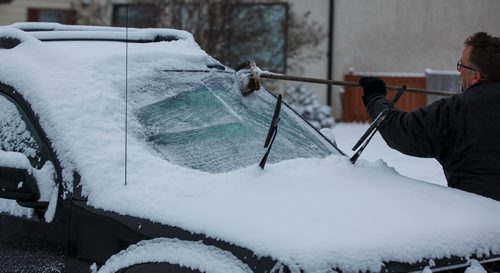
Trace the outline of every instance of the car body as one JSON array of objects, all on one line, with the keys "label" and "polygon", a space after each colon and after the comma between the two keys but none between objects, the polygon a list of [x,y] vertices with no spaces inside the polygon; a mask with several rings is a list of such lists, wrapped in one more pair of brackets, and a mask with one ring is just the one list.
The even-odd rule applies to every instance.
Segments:
[{"label": "car body", "polygon": [[187,32],[167,29],[132,29],[35,23],[20,23],[0,28],[0,107],[0,187],[0,235],[0,272],[171,272],[402,272],[464,268],[474,260],[491,264],[500,258],[500,203],[480,196],[403,177],[382,162],[360,161],[355,165],[331,142],[283,103],[267,166],[263,170],[257,165],[267,150],[263,148],[275,110],[276,97],[263,88],[247,96],[241,94],[243,76],[207,55]]}]

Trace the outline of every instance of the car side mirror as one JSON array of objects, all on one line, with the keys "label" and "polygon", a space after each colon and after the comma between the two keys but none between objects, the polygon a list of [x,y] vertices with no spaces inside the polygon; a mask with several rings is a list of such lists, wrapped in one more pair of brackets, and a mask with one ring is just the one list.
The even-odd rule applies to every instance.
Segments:
[{"label": "car side mirror", "polygon": [[11,199],[23,202],[35,202],[40,198],[40,194],[36,180],[33,175],[33,169],[28,159],[24,154],[17,152],[10,152],[0,151],[0,198]]}]

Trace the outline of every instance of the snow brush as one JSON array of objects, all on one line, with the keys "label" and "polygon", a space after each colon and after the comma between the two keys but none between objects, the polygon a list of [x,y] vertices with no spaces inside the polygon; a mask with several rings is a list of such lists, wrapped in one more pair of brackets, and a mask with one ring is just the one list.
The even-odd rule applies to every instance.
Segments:
[{"label": "snow brush", "polygon": [[[262,78],[291,81],[315,83],[351,87],[361,87],[361,85],[357,83],[344,81],[328,80],[315,78],[292,76],[274,73],[267,73],[260,70],[253,61],[240,64],[236,69],[236,73],[240,78],[240,90],[245,97],[255,91],[260,89],[260,79]],[[450,96],[457,93],[446,91],[412,88],[406,88],[406,92],[420,93],[432,95]],[[397,86],[387,86],[387,90],[400,90],[401,87]]]}]

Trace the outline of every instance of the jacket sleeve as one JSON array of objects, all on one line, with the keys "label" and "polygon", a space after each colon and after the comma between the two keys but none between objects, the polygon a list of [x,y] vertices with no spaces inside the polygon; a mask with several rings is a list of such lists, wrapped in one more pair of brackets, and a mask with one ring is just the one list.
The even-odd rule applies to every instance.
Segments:
[{"label": "jacket sleeve", "polygon": [[392,106],[389,100],[382,96],[371,99],[367,106],[367,111],[373,120],[381,111],[387,107],[391,107],[386,117],[381,123],[379,127],[379,132],[390,147],[408,155],[419,157],[432,157],[436,158],[441,162],[446,156],[451,141],[450,126],[449,101],[445,99],[440,100],[426,107],[418,109],[412,112],[405,112],[398,110]]}]

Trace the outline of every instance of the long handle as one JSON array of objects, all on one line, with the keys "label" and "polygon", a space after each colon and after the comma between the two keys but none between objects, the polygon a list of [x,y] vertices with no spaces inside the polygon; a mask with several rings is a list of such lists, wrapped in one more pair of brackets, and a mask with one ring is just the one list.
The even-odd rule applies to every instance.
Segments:
[{"label": "long handle", "polygon": [[[352,87],[361,87],[361,85],[357,83],[343,81],[329,80],[314,78],[302,77],[277,74],[262,73],[258,76],[261,78],[275,79],[282,80],[294,81],[316,83],[334,85]],[[452,92],[447,91],[433,90],[414,88],[407,88],[406,91],[408,92],[428,94],[434,95],[449,96],[456,94]],[[398,90],[402,87],[396,86],[386,86],[390,90]]]}]

